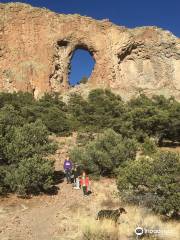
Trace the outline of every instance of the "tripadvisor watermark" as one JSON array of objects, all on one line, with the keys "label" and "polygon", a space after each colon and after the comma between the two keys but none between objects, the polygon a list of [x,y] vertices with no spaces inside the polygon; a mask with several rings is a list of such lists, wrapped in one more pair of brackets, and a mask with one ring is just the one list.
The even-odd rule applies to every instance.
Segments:
[{"label": "tripadvisor watermark", "polygon": [[141,227],[137,227],[135,230],[135,233],[137,237],[148,235],[149,235],[158,236],[156,235],[162,236],[171,237],[175,234],[174,233],[172,230],[168,229],[149,229]]}]

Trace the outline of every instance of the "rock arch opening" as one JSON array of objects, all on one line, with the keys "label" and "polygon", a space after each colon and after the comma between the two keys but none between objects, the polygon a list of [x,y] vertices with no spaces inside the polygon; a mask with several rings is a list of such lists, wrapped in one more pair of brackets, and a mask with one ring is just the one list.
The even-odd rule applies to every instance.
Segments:
[{"label": "rock arch opening", "polygon": [[87,83],[94,69],[95,63],[95,59],[94,61],[93,55],[89,50],[85,48],[77,47],[73,52],[70,60],[69,71],[68,81],[70,86],[74,86],[76,85],[83,84]]}]

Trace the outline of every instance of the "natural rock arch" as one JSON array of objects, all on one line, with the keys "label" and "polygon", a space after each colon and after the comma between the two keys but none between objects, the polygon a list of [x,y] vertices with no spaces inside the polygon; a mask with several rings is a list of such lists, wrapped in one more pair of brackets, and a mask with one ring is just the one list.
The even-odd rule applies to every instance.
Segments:
[{"label": "natural rock arch", "polygon": [[62,89],[66,89],[70,88],[68,77],[69,76],[69,72],[71,61],[73,57],[74,52],[78,49],[82,49],[88,51],[94,60],[95,63],[94,68],[91,75],[91,79],[93,79],[93,72],[96,71],[96,60],[97,62],[95,55],[96,50],[91,47],[88,47],[87,44],[81,43],[74,44],[69,41],[62,39],[64,40],[58,40],[55,46],[54,65],[54,69],[51,75],[50,76],[50,82],[52,91],[60,92]]},{"label": "natural rock arch", "polygon": [[9,92],[21,90],[34,92],[35,97],[40,97],[46,92],[64,92],[69,91],[68,77],[69,65],[73,52],[78,47],[88,50],[92,55],[96,63],[92,74],[88,82],[88,89],[97,88],[108,88],[120,94],[123,98],[128,98],[134,95],[141,89],[148,94],[163,94],[167,96],[173,95],[180,100],[180,40],[167,31],[154,27],[144,27],[132,29],[114,25],[107,20],[98,21],[88,17],[83,17],[79,15],[65,15],[57,14],[45,9],[35,8],[27,4],[13,3],[0,5],[0,90]]}]

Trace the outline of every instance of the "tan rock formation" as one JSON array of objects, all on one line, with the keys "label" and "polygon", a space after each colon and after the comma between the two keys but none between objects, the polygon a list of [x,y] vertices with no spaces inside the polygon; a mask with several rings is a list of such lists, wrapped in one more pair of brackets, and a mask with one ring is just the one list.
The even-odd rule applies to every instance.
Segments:
[{"label": "tan rock formation", "polygon": [[45,9],[35,8],[25,4],[9,3],[11,4],[0,4],[0,90],[10,92],[20,90],[33,92],[36,98],[46,92],[54,91],[61,92],[67,91],[70,87],[68,83],[68,76],[70,61],[75,49],[81,48],[89,51],[95,60],[95,66],[87,85],[89,89],[99,87],[110,88],[125,97],[132,96],[142,89],[148,94],[164,94],[167,96],[173,95],[180,100],[180,40],[167,31],[154,27],[144,27],[132,29],[128,29],[124,27],[117,26],[106,20],[98,21],[88,17],[83,17],[79,15],[67,15],[57,14]]}]

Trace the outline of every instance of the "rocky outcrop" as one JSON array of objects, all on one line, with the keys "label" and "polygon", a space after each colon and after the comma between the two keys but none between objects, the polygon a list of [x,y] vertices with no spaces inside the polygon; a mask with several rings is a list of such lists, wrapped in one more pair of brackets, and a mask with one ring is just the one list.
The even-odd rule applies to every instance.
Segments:
[{"label": "rocky outcrop", "polygon": [[79,48],[88,50],[91,54],[95,61],[95,67],[89,80],[86,87],[90,89],[99,87],[108,88],[119,93],[126,98],[131,96],[142,90],[148,94],[163,94],[167,96],[173,95],[180,100],[180,39],[172,35],[169,31],[165,31],[156,27],[144,27],[132,29],[114,25],[107,20],[98,21],[88,17],[83,17],[79,15],[67,15],[57,14],[45,9],[35,8],[29,5],[17,3],[12,3],[8,4],[0,4],[0,90],[10,92],[19,90],[32,92],[35,97],[39,97],[45,92],[66,92],[70,87],[68,83],[68,77],[70,62],[74,51]]}]

